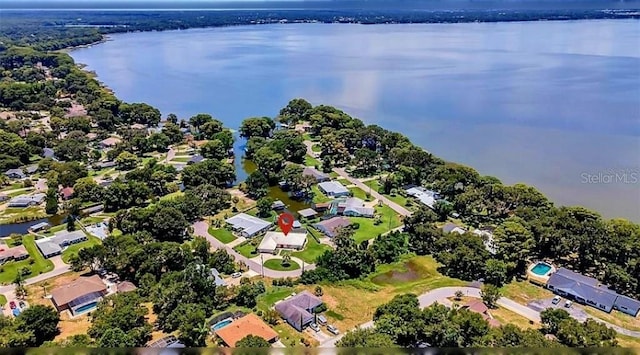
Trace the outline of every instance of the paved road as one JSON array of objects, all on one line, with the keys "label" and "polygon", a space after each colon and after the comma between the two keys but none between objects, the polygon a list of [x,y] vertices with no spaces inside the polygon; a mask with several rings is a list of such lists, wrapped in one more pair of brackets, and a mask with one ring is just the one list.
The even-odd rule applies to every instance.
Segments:
[{"label": "paved road", "polygon": [[[299,277],[302,273],[302,269],[287,271],[278,271],[265,268],[263,269],[260,264],[245,257],[238,253],[230,247],[224,244],[208,233],[209,224],[205,221],[200,221],[193,224],[194,235],[202,236],[206,238],[214,249],[225,249],[229,255],[233,256],[237,262],[243,262],[248,268],[261,275],[264,270],[264,276],[272,278]],[[308,270],[315,269],[315,264],[305,264],[303,269]]]},{"label": "paved road", "polygon": [[[53,270],[25,280],[25,284],[28,285],[36,283],[52,278],[59,276],[70,271],[71,269],[69,265],[65,264],[62,260],[61,256],[56,256],[49,259],[51,260],[54,266]],[[11,284],[4,286],[0,286],[0,293],[6,296],[8,300],[15,299],[15,285]]]},{"label": "paved road", "polygon": [[406,216],[410,216],[411,212],[402,206],[392,201],[386,197],[382,195],[376,191],[371,189],[366,185],[357,179],[352,177],[342,168],[333,168],[333,171],[342,177],[346,179],[352,184],[358,187],[364,191],[368,191],[371,190],[371,196],[381,201],[388,206],[401,215]]}]

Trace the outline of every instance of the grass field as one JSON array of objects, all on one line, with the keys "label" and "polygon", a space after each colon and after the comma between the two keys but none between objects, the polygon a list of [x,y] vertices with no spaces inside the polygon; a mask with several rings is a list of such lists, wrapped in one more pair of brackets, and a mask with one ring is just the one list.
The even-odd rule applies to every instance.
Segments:
[{"label": "grass field", "polygon": [[317,203],[328,202],[332,200],[332,198],[327,196],[320,191],[317,185],[313,185],[312,187],[313,195],[313,202]]},{"label": "grass field", "polygon": [[272,270],[281,271],[288,271],[300,269],[300,265],[294,261],[292,259],[290,262],[288,266],[286,266],[282,265],[281,259],[270,259],[264,262],[264,267]]},{"label": "grass field", "polygon": [[318,160],[310,156],[306,155],[305,158],[305,166],[321,166],[321,162]]},{"label": "grass field", "polygon": [[83,223],[85,225],[89,225],[98,223],[104,221],[104,218],[98,217],[89,216],[82,219],[81,218],[81,223]]},{"label": "grass field", "polygon": [[[402,206],[406,206],[407,202],[407,197],[397,194],[393,196],[389,194],[382,194],[386,197],[394,202],[399,204]],[[364,184],[370,187],[374,191],[381,193],[380,190],[381,186],[378,180],[370,180],[365,182],[364,183]]]},{"label": "grass field", "polygon": [[209,227],[208,232],[217,239],[221,242],[225,244],[229,243],[237,239],[232,233],[232,232],[224,228],[216,229]]},{"label": "grass field", "polygon": [[174,162],[178,162],[185,163],[189,161],[192,157],[190,156],[176,156],[170,161]]},{"label": "grass field", "polygon": [[2,294],[0,294],[0,306],[4,306],[8,301],[6,297]]},{"label": "grass field", "polygon": [[640,331],[640,317],[633,317],[629,315],[623,313],[616,310],[612,310],[610,314],[593,308],[588,306],[583,306],[584,311],[588,314],[608,322],[615,325],[622,327],[629,330]]},{"label": "grass field", "polygon": [[[620,346],[622,347],[639,349],[640,347],[640,338],[637,338],[629,336],[618,334],[617,338]],[[631,354],[633,353],[632,351]]]},{"label": "grass field", "polygon": [[62,258],[63,262],[68,263],[70,259],[73,255],[77,255],[79,250],[97,245],[101,243],[100,239],[92,236],[88,236],[88,240],[80,243],[69,246],[62,252]]},{"label": "grass field", "polygon": [[234,250],[235,250],[240,254],[248,258],[252,258],[258,255],[257,253],[252,253],[257,249],[250,243],[246,243],[235,247]]},{"label": "grass field", "polygon": [[361,189],[358,187],[351,187],[349,189],[353,195],[353,196],[361,199],[366,201],[370,201],[371,200],[371,196],[368,193],[368,191],[366,192]]},{"label": "grass field", "polygon": [[534,300],[545,298],[550,298],[554,296],[552,292],[542,287],[533,284],[527,281],[515,281],[505,285],[501,288],[503,296],[525,305]]},{"label": "grass field", "polygon": [[171,200],[184,194],[182,191],[175,191],[177,192],[170,193],[159,198],[159,200],[163,201],[167,200]]},{"label": "grass field", "polygon": [[[42,256],[35,245],[34,236],[32,235],[25,235],[23,238],[23,244],[30,255],[28,259],[16,262],[10,262],[0,266],[0,284],[7,284],[13,282],[20,269],[27,267],[30,271],[30,274],[24,276],[27,278],[32,277],[53,270],[53,263]],[[33,264],[30,264],[30,260],[33,260]]]},{"label": "grass field", "polygon": [[321,146],[318,144],[314,144],[313,146],[312,144],[312,148],[311,146],[313,152],[321,152],[322,150]]},{"label": "grass field", "polygon": [[399,227],[402,223],[398,214],[389,207],[385,205],[385,206],[375,206],[376,214],[381,216],[382,223],[375,225],[375,218],[355,217],[349,217],[350,221],[359,223],[359,229],[355,230],[354,239],[358,242],[375,238],[380,234],[382,234],[392,229]]},{"label": "grass field", "polygon": [[314,263],[316,259],[326,251],[332,249],[328,245],[319,243],[310,235],[307,235],[307,243],[304,250],[300,251],[292,252],[291,255],[300,259],[307,263]]}]

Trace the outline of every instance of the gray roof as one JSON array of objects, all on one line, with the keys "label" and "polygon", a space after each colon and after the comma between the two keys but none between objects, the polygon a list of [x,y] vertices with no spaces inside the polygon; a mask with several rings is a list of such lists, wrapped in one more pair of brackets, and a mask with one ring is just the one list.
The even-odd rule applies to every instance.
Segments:
[{"label": "gray roof", "polygon": [[5,172],[5,175],[10,176],[17,175],[23,177],[25,177],[26,176],[22,170],[23,169],[19,169],[15,168],[16,169],[10,169]]},{"label": "gray roof", "polygon": [[51,237],[51,242],[61,245],[67,242],[71,242],[86,238],[85,234],[82,230],[78,230],[70,232],[65,230],[53,234],[55,235]]},{"label": "gray roof", "polygon": [[301,330],[302,326],[308,323],[314,319],[314,315],[310,312],[321,304],[322,304],[322,300],[307,291],[304,291],[288,299],[282,301],[276,304],[275,308],[288,323],[296,328],[296,329]]},{"label": "gray roof", "polygon": [[228,219],[227,218],[226,223],[230,224],[236,229],[241,229],[250,236],[259,232],[271,226],[272,222],[268,222],[256,217],[244,213],[240,213]]},{"label": "gray roof", "polygon": [[593,301],[609,308],[613,306],[618,294],[604,286],[599,286],[599,281],[595,279],[579,274],[563,268],[559,268],[558,271],[552,274],[549,279],[547,285],[553,287],[553,288],[583,299]]},{"label": "gray roof", "polygon": [[53,158],[55,155],[54,150],[50,148],[43,148],[43,157],[48,158]]},{"label": "gray roof", "polygon": [[46,198],[46,194],[42,193],[36,193],[38,194],[29,195],[17,196],[11,199],[9,203],[9,206],[25,206],[31,204],[38,204],[42,203],[45,199]]},{"label": "gray roof", "polygon": [[286,206],[283,201],[277,200],[275,201],[274,201],[271,207],[274,209],[277,209],[286,207]]},{"label": "gray roof", "polygon": [[337,229],[341,227],[345,227],[350,225],[351,223],[349,219],[345,217],[334,217],[314,224],[315,228],[321,230],[326,234],[331,237],[335,236]]},{"label": "gray roof", "polygon": [[443,232],[447,233],[451,233],[454,229],[458,228],[462,230],[464,230],[463,228],[455,224],[451,223],[446,223],[442,228]]},{"label": "gray roof", "polygon": [[220,277],[220,274],[217,269],[213,268],[210,269],[211,274],[214,278],[214,282],[216,286],[226,286],[226,282]]},{"label": "gray roof", "polygon": [[58,244],[54,243],[49,240],[36,240],[36,244],[39,249],[44,256],[60,253],[62,252],[62,249]]},{"label": "gray roof", "polygon": [[306,218],[315,216],[317,213],[316,211],[310,208],[309,208],[298,211],[298,213],[299,215]]},{"label": "gray roof", "polygon": [[618,308],[622,307],[625,308],[633,313],[637,314],[640,310],[640,301],[633,299],[623,295],[618,295],[618,297],[615,302],[615,304]]},{"label": "gray roof", "polygon": [[32,174],[36,172],[38,170],[38,166],[34,164],[26,167],[25,169],[28,174]]},{"label": "gray roof", "polygon": [[316,169],[312,167],[305,167],[303,170],[302,174],[306,176],[307,175],[312,176],[318,180],[319,181],[329,180],[330,176],[329,175],[319,171]]},{"label": "gray roof", "polygon": [[317,185],[323,190],[321,191],[323,191],[329,194],[340,194],[349,193],[349,190],[343,185],[340,182],[336,181],[325,181],[327,182],[322,182]]},{"label": "gray roof", "polygon": [[188,161],[187,164],[197,163],[202,162],[205,158],[201,155],[194,155],[196,156],[192,156]]},{"label": "gray roof", "polygon": [[36,224],[35,224],[30,227],[30,229],[36,230],[48,227],[50,226],[50,224],[46,222],[41,222]]}]

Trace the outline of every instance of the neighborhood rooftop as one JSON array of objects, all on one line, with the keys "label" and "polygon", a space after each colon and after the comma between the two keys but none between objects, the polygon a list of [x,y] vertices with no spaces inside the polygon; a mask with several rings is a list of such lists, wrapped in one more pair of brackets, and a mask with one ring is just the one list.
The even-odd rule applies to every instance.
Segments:
[{"label": "neighborhood rooftop", "polygon": [[305,167],[302,174],[305,176],[312,176],[317,179],[316,180],[321,182],[323,181],[327,181],[331,178],[330,177],[329,175],[319,171],[316,169],[312,167]]},{"label": "neighborhood rooftop", "polygon": [[349,226],[351,223],[349,219],[345,217],[334,217],[314,224],[314,227],[324,233],[329,237],[333,237],[336,235],[338,228]]},{"label": "neighborhood rooftop", "polygon": [[251,335],[257,336],[269,342],[275,341],[278,337],[278,333],[268,326],[264,321],[254,314],[250,313],[234,321],[230,324],[222,328],[215,331],[215,332],[224,342],[226,344],[231,347],[235,347],[236,343],[246,336]]},{"label": "neighborhood rooftop", "polygon": [[262,240],[257,249],[261,252],[274,252],[277,248],[300,249],[305,246],[307,235],[306,230],[301,233],[297,232],[291,232],[286,235],[282,232],[270,231],[265,234]]},{"label": "neighborhood rooftop", "polygon": [[78,243],[87,239],[85,233],[81,230],[70,232],[64,230],[55,234],[52,237],[36,240],[36,245],[43,255],[47,258],[61,253],[63,248],[69,245]]},{"label": "neighborhood rooftop", "polygon": [[298,213],[301,216],[305,218],[308,218],[313,217],[317,215],[317,212],[314,210],[310,208],[306,208],[308,209],[299,210]]},{"label": "neighborhood rooftop", "polygon": [[272,223],[265,221],[261,219],[244,213],[239,214],[234,216],[227,219],[226,222],[232,226],[234,230],[240,230],[248,236],[252,236],[270,227]]},{"label": "neighborhood rooftop", "polygon": [[407,189],[406,192],[407,194],[416,198],[423,204],[431,208],[433,208],[436,200],[439,198],[438,193],[434,191],[428,190],[422,187],[418,186],[414,186]]},{"label": "neighborhood rooftop", "polygon": [[318,184],[319,188],[326,194],[330,196],[334,196],[347,195],[349,194],[349,190],[339,182],[337,181],[325,181],[327,182],[322,182]]},{"label": "neighborhood rooftop", "polygon": [[79,309],[83,305],[96,301],[106,293],[107,287],[98,275],[94,275],[89,277],[81,277],[70,283],[54,288],[51,292],[52,300],[54,304],[59,311],[69,308],[73,313],[75,309]]},{"label": "neighborhood rooftop", "polygon": [[283,300],[275,305],[275,308],[287,322],[299,331],[314,320],[313,314],[311,313],[314,309],[322,304],[322,300],[307,291],[303,291],[290,298]]}]

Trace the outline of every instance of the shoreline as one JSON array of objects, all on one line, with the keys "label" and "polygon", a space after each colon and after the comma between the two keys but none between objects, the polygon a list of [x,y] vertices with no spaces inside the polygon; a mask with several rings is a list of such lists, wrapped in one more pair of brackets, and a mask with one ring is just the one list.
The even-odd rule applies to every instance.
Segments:
[{"label": "shoreline", "polygon": [[[614,213],[603,212],[601,209],[593,207],[586,207],[588,204],[580,203],[565,203],[559,202],[563,199],[553,198],[549,195],[548,191],[544,190],[536,184],[529,182],[525,180],[512,183],[508,183],[504,182],[504,178],[487,172],[481,173],[474,165],[462,163],[458,160],[453,160],[445,159],[440,155],[436,155],[440,158],[448,162],[463,165],[471,168],[477,171],[480,175],[494,176],[498,177],[504,185],[512,186],[518,183],[522,183],[532,187],[539,191],[553,203],[556,207],[565,206],[579,206],[587,208],[596,212],[606,219],[623,218],[638,224],[640,221],[627,216],[623,217]],[[81,66],[81,69],[94,77],[100,84],[104,88],[115,95],[114,91],[102,81],[98,80],[99,76],[95,71],[91,71],[87,69],[85,64],[76,63],[76,65]],[[183,31],[195,29],[201,29],[205,30],[219,27],[248,26],[246,25],[230,25],[228,26],[219,26],[195,27],[177,31]],[[171,30],[155,31],[130,31],[133,32],[162,32],[175,31],[177,30]],[[579,20],[563,20],[567,22],[588,21],[592,21],[595,19]],[[425,151],[430,152],[429,150],[422,146],[419,146]],[[95,43],[103,43],[107,41],[103,39],[103,40]],[[115,40],[115,38],[109,36],[109,40]],[[80,47],[88,47],[91,45],[86,45],[84,46],[77,46]],[[522,21],[525,22],[536,22],[534,21]],[[503,21],[507,23],[512,21]],[[288,25],[293,23],[284,23]],[[123,34],[126,32],[118,33],[119,34]],[[367,124],[366,120],[363,121]],[[166,115],[168,113],[162,113]]]}]

